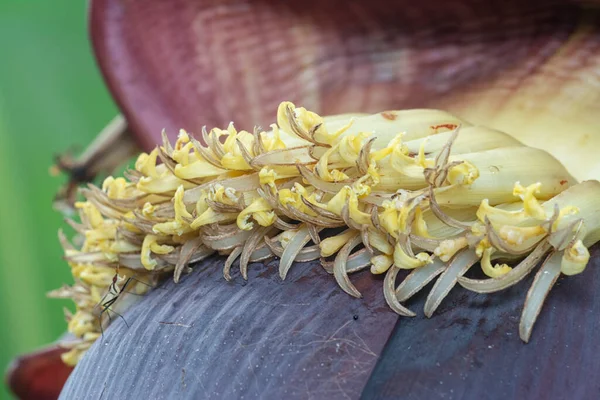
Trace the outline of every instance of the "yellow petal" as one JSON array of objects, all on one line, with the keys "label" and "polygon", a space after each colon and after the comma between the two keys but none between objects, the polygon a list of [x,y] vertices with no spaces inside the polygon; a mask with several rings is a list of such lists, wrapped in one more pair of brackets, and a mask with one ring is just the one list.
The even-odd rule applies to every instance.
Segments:
[{"label": "yellow petal", "polygon": [[565,249],[562,259],[561,264],[561,272],[566,275],[574,275],[583,272],[587,265],[589,261],[590,255],[589,250],[584,245],[581,240],[577,240],[573,245]]},{"label": "yellow petal", "polygon": [[386,272],[391,266],[394,262],[394,258],[390,255],[382,254],[383,255],[378,255],[371,258],[371,266],[370,271],[374,274],[382,274]]}]

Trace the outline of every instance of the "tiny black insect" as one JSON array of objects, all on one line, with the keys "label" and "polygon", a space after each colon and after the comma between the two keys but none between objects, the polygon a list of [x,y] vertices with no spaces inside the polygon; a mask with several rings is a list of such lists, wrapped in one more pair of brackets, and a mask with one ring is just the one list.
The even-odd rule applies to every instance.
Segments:
[{"label": "tiny black insect", "polygon": [[[124,292],[129,284],[133,280],[132,276],[128,278],[120,289],[117,284],[118,278],[118,271],[114,276],[111,284],[108,291],[100,301],[102,308],[98,318],[101,331],[103,337],[102,315],[106,313],[108,317],[110,322],[112,323],[112,319],[110,313],[111,312],[117,315],[123,320],[127,327],[129,327],[128,323],[123,316],[119,313],[115,311],[110,308],[118,299],[120,295]],[[108,295],[113,295],[109,300],[104,301]]]},{"label": "tiny black insect", "polygon": [[[120,289],[117,284],[119,277],[119,271],[117,267],[116,272],[112,279],[112,281],[106,294],[102,298],[98,304],[102,308],[98,317],[102,336],[103,336],[102,316],[106,313],[111,323],[112,323],[111,312],[117,315],[123,320],[127,327],[129,327],[128,323],[122,315],[110,308],[112,307],[124,292],[133,295],[139,295],[136,293],[126,291],[127,287],[131,284],[132,281],[138,282],[151,288],[155,287],[132,276],[127,278]],[[110,294],[112,297],[105,301],[105,300]]]}]

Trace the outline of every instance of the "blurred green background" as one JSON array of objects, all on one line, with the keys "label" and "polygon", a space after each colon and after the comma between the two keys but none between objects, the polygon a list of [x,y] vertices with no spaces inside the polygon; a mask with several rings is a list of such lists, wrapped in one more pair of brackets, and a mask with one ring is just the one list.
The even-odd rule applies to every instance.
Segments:
[{"label": "blurred green background", "polygon": [[[0,282],[0,365],[3,371],[11,359],[18,354],[33,350],[57,339],[66,329],[62,308],[71,304],[65,301],[47,299],[44,293],[71,281],[68,265],[61,259],[62,253],[57,238],[57,229],[64,225],[62,218],[51,206],[53,196],[64,179],[50,177],[48,171],[53,161],[53,156],[74,145],[84,148],[101,129],[117,112],[94,61],[87,32],[86,17],[86,2],[82,0],[0,0]],[[0,398],[10,398],[3,384],[0,389]]]}]

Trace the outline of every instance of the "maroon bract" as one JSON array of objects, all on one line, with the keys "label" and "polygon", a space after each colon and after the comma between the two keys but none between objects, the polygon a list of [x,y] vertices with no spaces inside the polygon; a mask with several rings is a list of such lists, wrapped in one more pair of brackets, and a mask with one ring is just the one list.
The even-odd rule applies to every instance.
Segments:
[{"label": "maroon bract", "polygon": [[46,348],[20,357],[14,360],[7,372],[6,378],[6,382],[17,397],[22,400],[50,400],[58,398],[64,384],[73,369],[73,368],[64,364],[60,357],[66,350],[57,345],[53,345]]}]

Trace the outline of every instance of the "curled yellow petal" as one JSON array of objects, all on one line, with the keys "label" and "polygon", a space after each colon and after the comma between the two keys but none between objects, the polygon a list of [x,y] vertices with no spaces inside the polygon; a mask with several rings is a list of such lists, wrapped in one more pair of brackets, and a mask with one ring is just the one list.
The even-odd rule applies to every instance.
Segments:
[{"label": "curled yellow petal", "polygon": [[535,196],[535,194],[540,192],[541,187],[541,183],[535,183],[528,186],[524,187],[518,182],[516,182],[513,191],[513,195],[520,197],[523,202],[524,211],[529,215],[539,220],[544,220],[547,218],[546,213]]},{"label": "curled yellow petal", "polygon": [[512,270],[512,268],[506,264],[497,264],[492,267],[491,260],[491,256],[495,250],[492,248],[486,248],[483,252],[481,260],[481,266],[484,273],[488,276],[492,278],[496,278],[500,277],[504,275]]},{"label": "curled yellow petal", "polygon": [[434,254],[439,257],[441,261],[447,262],[460,250],[468,246],[468,242],[466,237],[458,237],[460,238],[445,240],[440,242],[439,246],[434,250]]},{"label": "curled yellow petal", "polygon": [[112,282],[113,277],[115,273],[114,269],[105,267],[85,266],[76,273],[79,278],[83,281],[91,285],[102,287],[108,287]]},{"label": "curled yellow petal", "polygon": [[351,239],[356,236],[356,231],[350,230],[349,230],[337,235],[323,239],[319,244],[321,256],[324,257],[328,257],[336,253]]},{"label": "curled yellow petal", "polygon": [[483,199],[476,213],[477,218],[480,222],[484,222],[487,217],[493,224],[498,226],[505,225],[518,226],[527,220],[530,216],[523,210],[511,211],[496,207],[491,206],[488,199]]},{"label": "curled yellow petal", "polygon": [[577,240],[573,245],[565,249],[561,262],[561,272],[566,275],[575,275],[584,271],[589,261],[590,255],[589,250],[585,246],[581,240]]},{"label": "curled yellow petal", "polygon": [[432,257],[428,254],[424,252],[419,253],[412,257],[405,253],[401,245],[399,243],[395,246],[393,255],[394,265],[401,269],[413,269],[429,264],[433,262]]},{"label": "curled yellow petal", "polygon": [[251,230],[255,224],[249,221],[251,217],[262,226],[269,226],[274,223],[276,216],[270,205],[268,203],[264,198],[256,198],[250,205],[240,212],[237,218],[237,224],[240,229],[245,230]]},{"label": "curled yellow petal", "polygon": [[156,147],[150,154],[142,153],[140,154],[135,164],[135,169],[140,172],[147,177],[158,178],[158,174],[156,168],[157,157],[158,153],[158,149]]},{"label": "curled yellow petal", "polygon": [[130,186],[124,178],[120,177],[116,178],[109,176],[103,182],[102,186],[102,190],[107,193],[107,196],[111,199],[121,199],[126,198],[127,192],[128,187]]},{"label": "curled yellow petal", "polygon": [[429,234],[427,224],[423,216],[423,212],[421,208],[417,206],[415,213],[414,220],[412,226],[412,233],[425,238],[431,238],[431,235]]},{"label": "curled yellow petal", "polygon": [[472,184],[479,176],[479,171],[477,167],[469,162],[465,161],[449,169],[447,179],[450,184],[453,185],[457,184],[466,185]]},{"label": "curled yellow petal", "polygon": [[75,207],[81,210],[84,218],[85,218],[92,228],[97,228],[101,227],[104,223],[104,219],[99,211],[92,203],[88,202],[76,202]]},{"label": "curled yellow petal", "polygon": [[152,259],[151,255],[152,253],[159,254],[167,254],[173,251],[174,247],[167,245],[162,245],[158,244],[159,237],[155,235],[147,235],[144,239],[142,246],[141,253],[141,261],[143,266],[148,270],[153,270],[157,264],[156,260]]},{"label": "curled yellow petal", "polygon": [[386,272],[394,263],[394,257],[389,255],[383,254],[375,256],[370,259],[371,263],[371,267],[370,269],[371,273],[376,274],[382,274]]},{"label": "curled yellow petal", "polygon": [[187,221],[191,220],[193,217],[186,207],[183,200],[184,192],[183,186],[179,186],[173,198],[173,203],[175,214],[174,220],[155,224],[152,229],[154,233],[165,235],[176,235],[180,236],[191,231],[191,229]]},{"label": "curled yellow petal", "polygon": [[236,213],[221,213],[217,212],[210,208],[207,208],[204,212],[195,219],[190,225],[190,229],[196,230],[205,225],[221,222],[232,221],[236,221],[238,214]]},{"label": "curled yellow petal", "polygon": [[499,236],[508,243],[514,245],[518,246],[522,244],[526,241],[535,237],[546,234],[546,232],[541,226],[525,227],[518,227],[505,225],[500,228],[498,232]]}]

